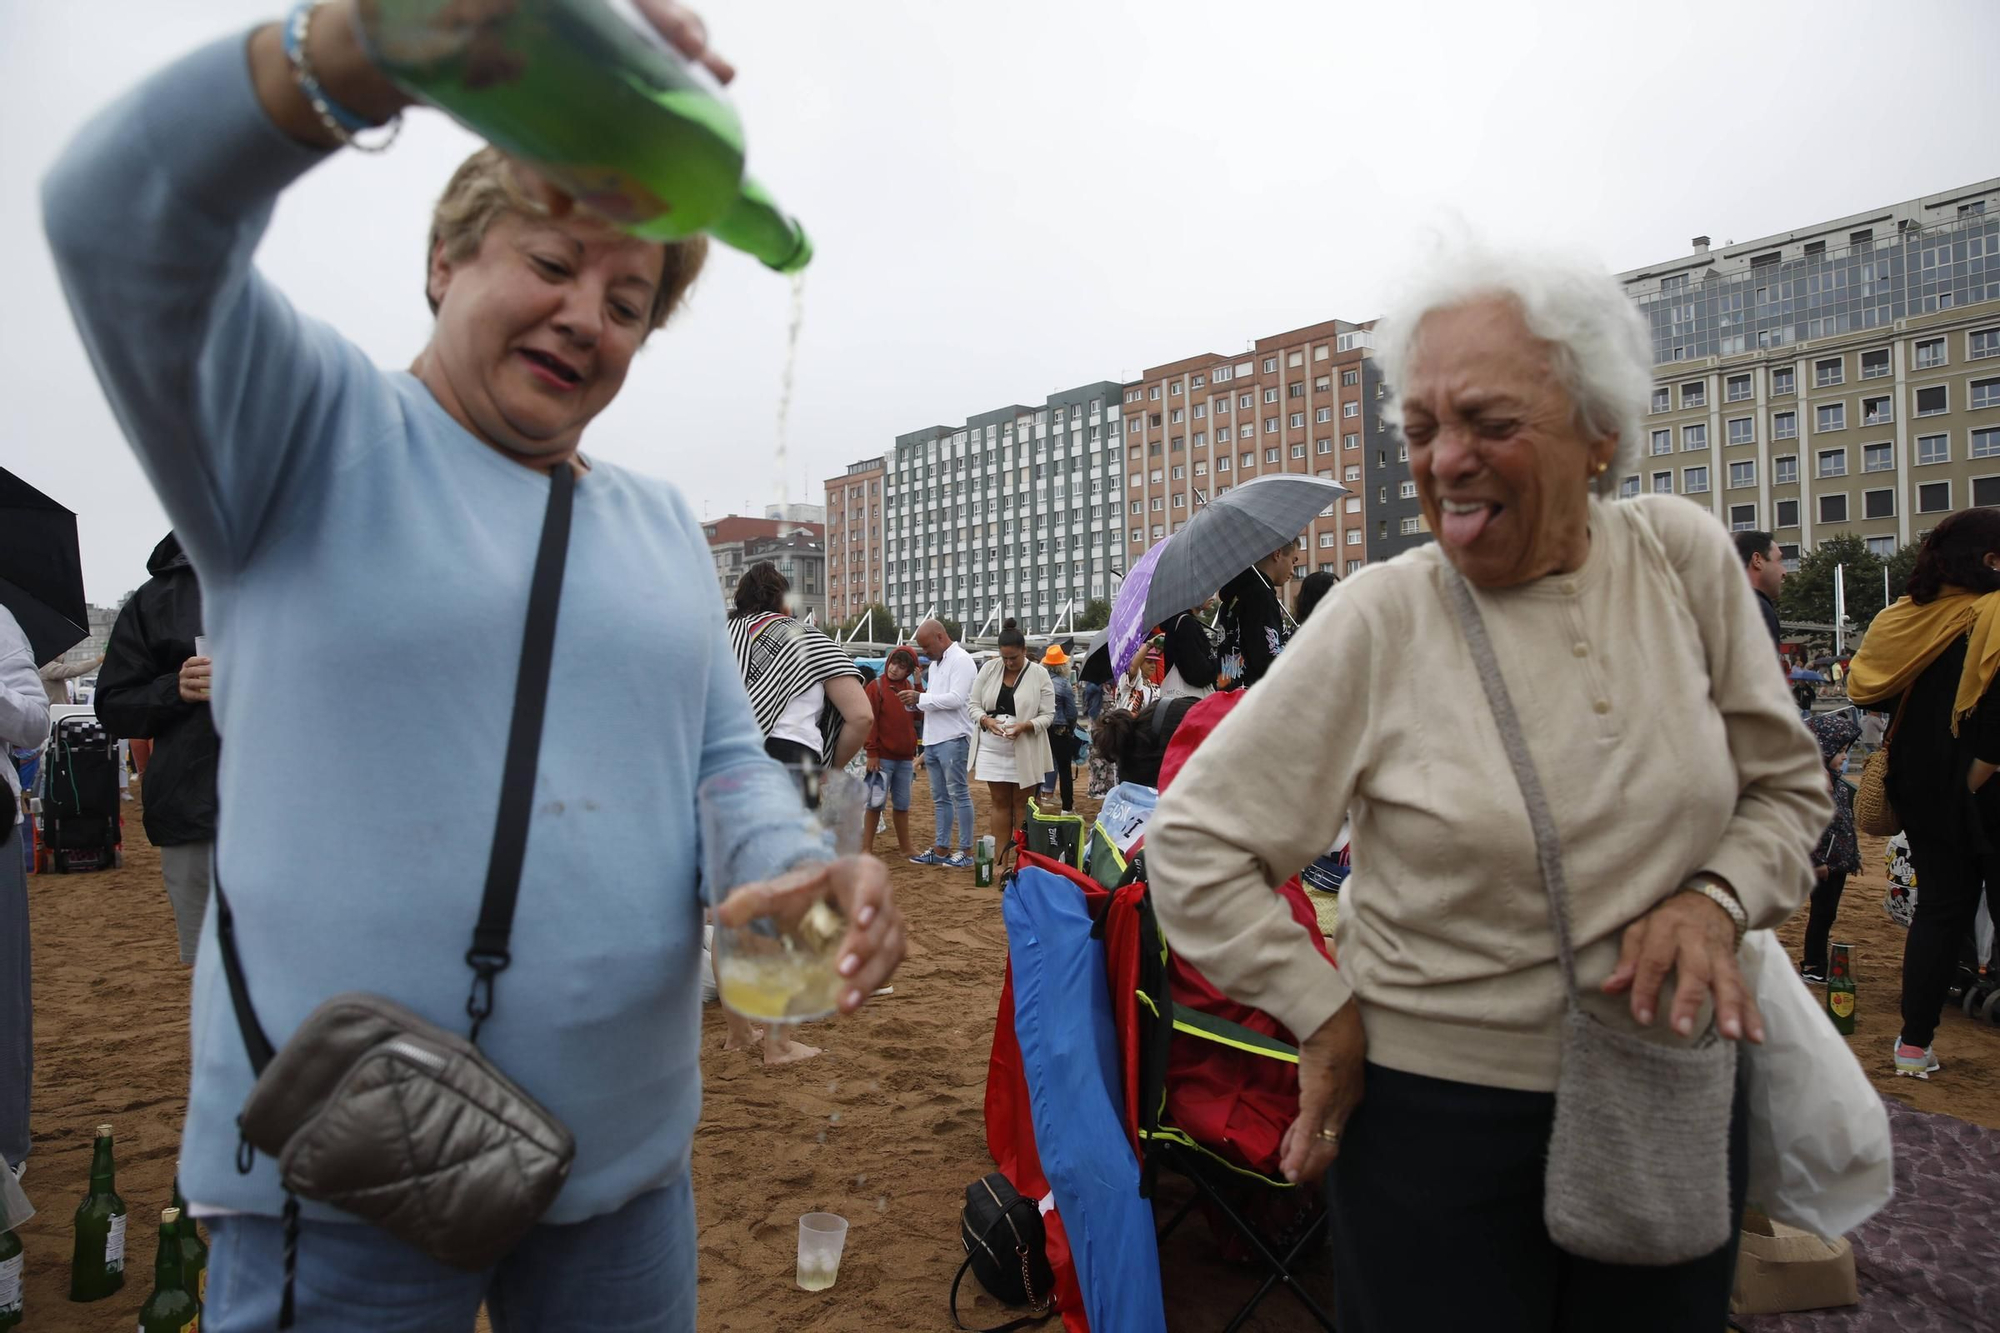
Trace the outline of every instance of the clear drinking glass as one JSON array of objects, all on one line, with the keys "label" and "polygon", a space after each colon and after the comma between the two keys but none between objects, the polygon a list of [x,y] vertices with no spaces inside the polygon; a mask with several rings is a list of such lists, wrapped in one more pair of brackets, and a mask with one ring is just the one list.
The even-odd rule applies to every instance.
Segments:
[{"label": "clear drinking glass", "polygon": [[[815,847],[822,862],[858,853],[867,797],[865,784],[844,772],[811,765],[785,765],[789,784],[772,783],[769,769],[722,774],[703,783],[698,794],[705,877],[716,905],[743,883],[774,878],[803,864],[796,855],[801,839]],[[720,1001],[735,1013],[756,1022],[794,1024],[818,1020],[835,1012],[843,979],[838,972],[839,950],[849,923],[831,892],[788,902],[783,908],[733,927],[716,922],[712,939]]]},{"label": "clear drinking glass", "polygon": [[849,1222],[835,1214],[815,1212],[800,1217],[796,1276],[797,1286],[808,1291],[826,1290],[835,1284]]}]

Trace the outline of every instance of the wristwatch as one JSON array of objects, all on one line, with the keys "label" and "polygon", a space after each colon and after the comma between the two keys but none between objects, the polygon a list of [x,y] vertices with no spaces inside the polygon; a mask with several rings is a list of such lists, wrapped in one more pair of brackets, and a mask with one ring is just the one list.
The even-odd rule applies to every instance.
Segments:
[{"label": "wristwatch", "polygon": [[1728,914],[1735,928],[1735,946],[1740,947],[1748,928],[1747,914],[1735,895],[1712,879],[1699,878],[1684,885],[1682,891],[1702,895],[1718,905]]}]

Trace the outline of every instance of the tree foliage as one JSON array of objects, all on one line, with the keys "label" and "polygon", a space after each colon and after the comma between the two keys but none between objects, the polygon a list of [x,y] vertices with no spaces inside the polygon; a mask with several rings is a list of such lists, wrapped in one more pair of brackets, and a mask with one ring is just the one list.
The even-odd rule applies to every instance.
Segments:
[{"label": "tree foliage", "polygon": [[875,642],[889,642],[894,638],[897,628],[897,622],[892,612],[883,603],[869,603],[853,616],[839,623],[836,627],[842,638],[854,632],[868,619],[869,613],[873,612],[873,620],[867,636]]},{"label": "tree foliage", "polygon": [[1892,601],[1904,595],[1908,579],[1913,568],[1922,543],[1909,543],[1899,548],[1886,562],[1889,573],[1890,597]]},{"label": "tree foliage", "polygon": [[1108,627],[1111,610],[1110,603],[1103,599],[1091,599],[1075,619],[1074,628],[1079,631],[1092,631]]},{"label": "tree foliage", "polygon": [[1866,540],[1857,534],[1842,534],[1827,538],[1801,557],[1799,568],[1785,577],[1779,600],[1780,619],[1831,624],[1835,615],[1835,567],[1843,567],[1847,615],[1856,636],[1865,629],[1880,608],[1883,560],[1867,550]]}]

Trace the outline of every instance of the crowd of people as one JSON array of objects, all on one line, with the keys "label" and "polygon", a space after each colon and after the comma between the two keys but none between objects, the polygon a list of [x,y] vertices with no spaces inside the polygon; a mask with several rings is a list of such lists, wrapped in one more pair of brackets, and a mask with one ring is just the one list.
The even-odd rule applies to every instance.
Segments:
[{"label": "crowd of people", "polygon": [[[984,783],[994,841],[1009,844],[1035,798],[1072,810],[1078,741],[1089,738],[1088,798],[1121,781],[1155,788],[1177,728],[1218,691],[1241,691],[1162,794],[1145,838],[1152,899],[1172,949],[1232,999],[1268,1012],[1299,1038],[1298,1115],[1282,1145],[1287,1176],[1325,1180],[1343,1327],[1718,1328],[1726,1317],[1736,1245],[1650,1266],[1576,1258],[1550,1238],[1544,1173],[1571,1015],[1675,1052],[1765,1036],[1737,948],[1812,900],[1803,969],[1814,976],[1858,848],[1842,772],[1859,728],[1846,718],[1802,718],[1771,666],[1783,562],[1769,534],[1731,535],[1682,499],[1613,496],[1636,451],[1653,365],[1645,328],[1622,290],[1574,260],[1472,250],[1437,262],[1382,328],[1380,354],[1432,543],[1346,579],[1299,572],[1290,540],[1164,622],[1117,678],[1077,682],[1061,645],[1035,654],[1012,619],[983,665],[933,619],[872,678],[795,611],[790,587],[768,562],[746,571],[724,616],[699,525],[676,489],[588,454],[584,436],[703,269],[705,240],[641,241],[589,216],[482,148],[452,174],[434,211],[422,291],[435,323],[408,370],[381,371],[336,331],[298,312],[252,261],[279,197],[350,137],[325,104],[379,124],[409,104],[352,38],[350,0],[308,12],[311,90],[275,24],[174,61],[99,115],[66,151],[43,188],[48,231],[68,298],[105,389],[174,525],[109,642],[96,707],[113,733],[152,741],[144,810],[195,984],[182,1187],[215,1236],[207,1327],[262,1328],[293,1307],[301,1328],[362,1327],[388,1284],[416,1326],[468,1329],[483,1302],[497,1326],[694,1327],[696,1246],[689,1163],[698,1108],[703,924],[832,899],[842,915],[840,1011],[853,1012],[896,971],[906,940],[886,869],[872,854],[828,859],[795,818],[809,772],[858,764],[871,791],[863,847],[875,851],[885,815],[909,863],[969,871],[978,839],[971,783]],[[479,1048],[574,1132],[575,1166],[547,1214],[493,1270],[459,1272],[320,1202],[294,1203],[268,1156],[239,1157],[238,1114],[256,1079],[242,1005],[221,982],[223,916],[257,1015],[280,1047],[328,995],[367,990],[460,1031],[484,868],[500,859],[493,807],[528,672],[520,627],[551,551],[560,601],[508,962],[473,981]],[[2000,515],[1975,509],[1943,521],[1852,663],[1853,699],[1896,715],[1890,786],[1924,882],[1907,956],[1896,1070],[1928,1076],[1947,977],[1977,901],[2000,875]],[[16,808],[0,859],[0,1081],[28,1086],[27,928]],[[1270,889],[1352,838],[1335,965]],[[0,742],[35,745],[47,734],[51,681],[0,617]],[[1728,1071],[1713,1122],[1719,1186],[1740,1213],[1745,1182],[1743,1084]],[[743,851],[721,868],[701,865],[696,797],[727,776]],[[819,1052],[731,1015],[728,1042],[784,1064]],[[26,1158],[26,1100],[0,1095],[0,1154]],[[935,812],[931,844],[912,844],[912,783],[921,761]],[[698,29],[667,5],[690,58],[708,59]],[[311,789],[290,779],[297,754],[314,756]],[[359,243],[328,264],[370,263]],[[607,710],[630,740],[604,743]]]}]

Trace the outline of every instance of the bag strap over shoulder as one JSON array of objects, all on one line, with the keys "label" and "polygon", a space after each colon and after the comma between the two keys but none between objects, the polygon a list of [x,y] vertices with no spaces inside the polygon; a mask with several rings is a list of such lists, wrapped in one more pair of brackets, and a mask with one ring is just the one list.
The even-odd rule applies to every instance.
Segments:
[{"label": "bag strap over shoulder", "polygon": [[[500,803],[479,919],[466,960],[475,975],[467,1006],[473,1041],[492,1010],[494,978],[511,962],[508,946],[524,858],[551,671],[557,614],[572,520],[575,477],[570,465],[554,468],[533,575],[501,788]],[[218,940],[231,1000],[253,1072],[261,1076],[276,1052],[252,1007],[235,933],[233,915],[217,868],[213,880]]]},{"label": "bag strap over shoulder", "polygon": [[1448,569],[1445,578],[1449,597],[1469,647],[1529,816],[1566,990],[1567,1002],[1572,1011],[1579,1006],[1567,887],[1554,818],[1528,750],[1524,732],[1498,664],[1484,621],[1465,578],[1454,569]]}]

